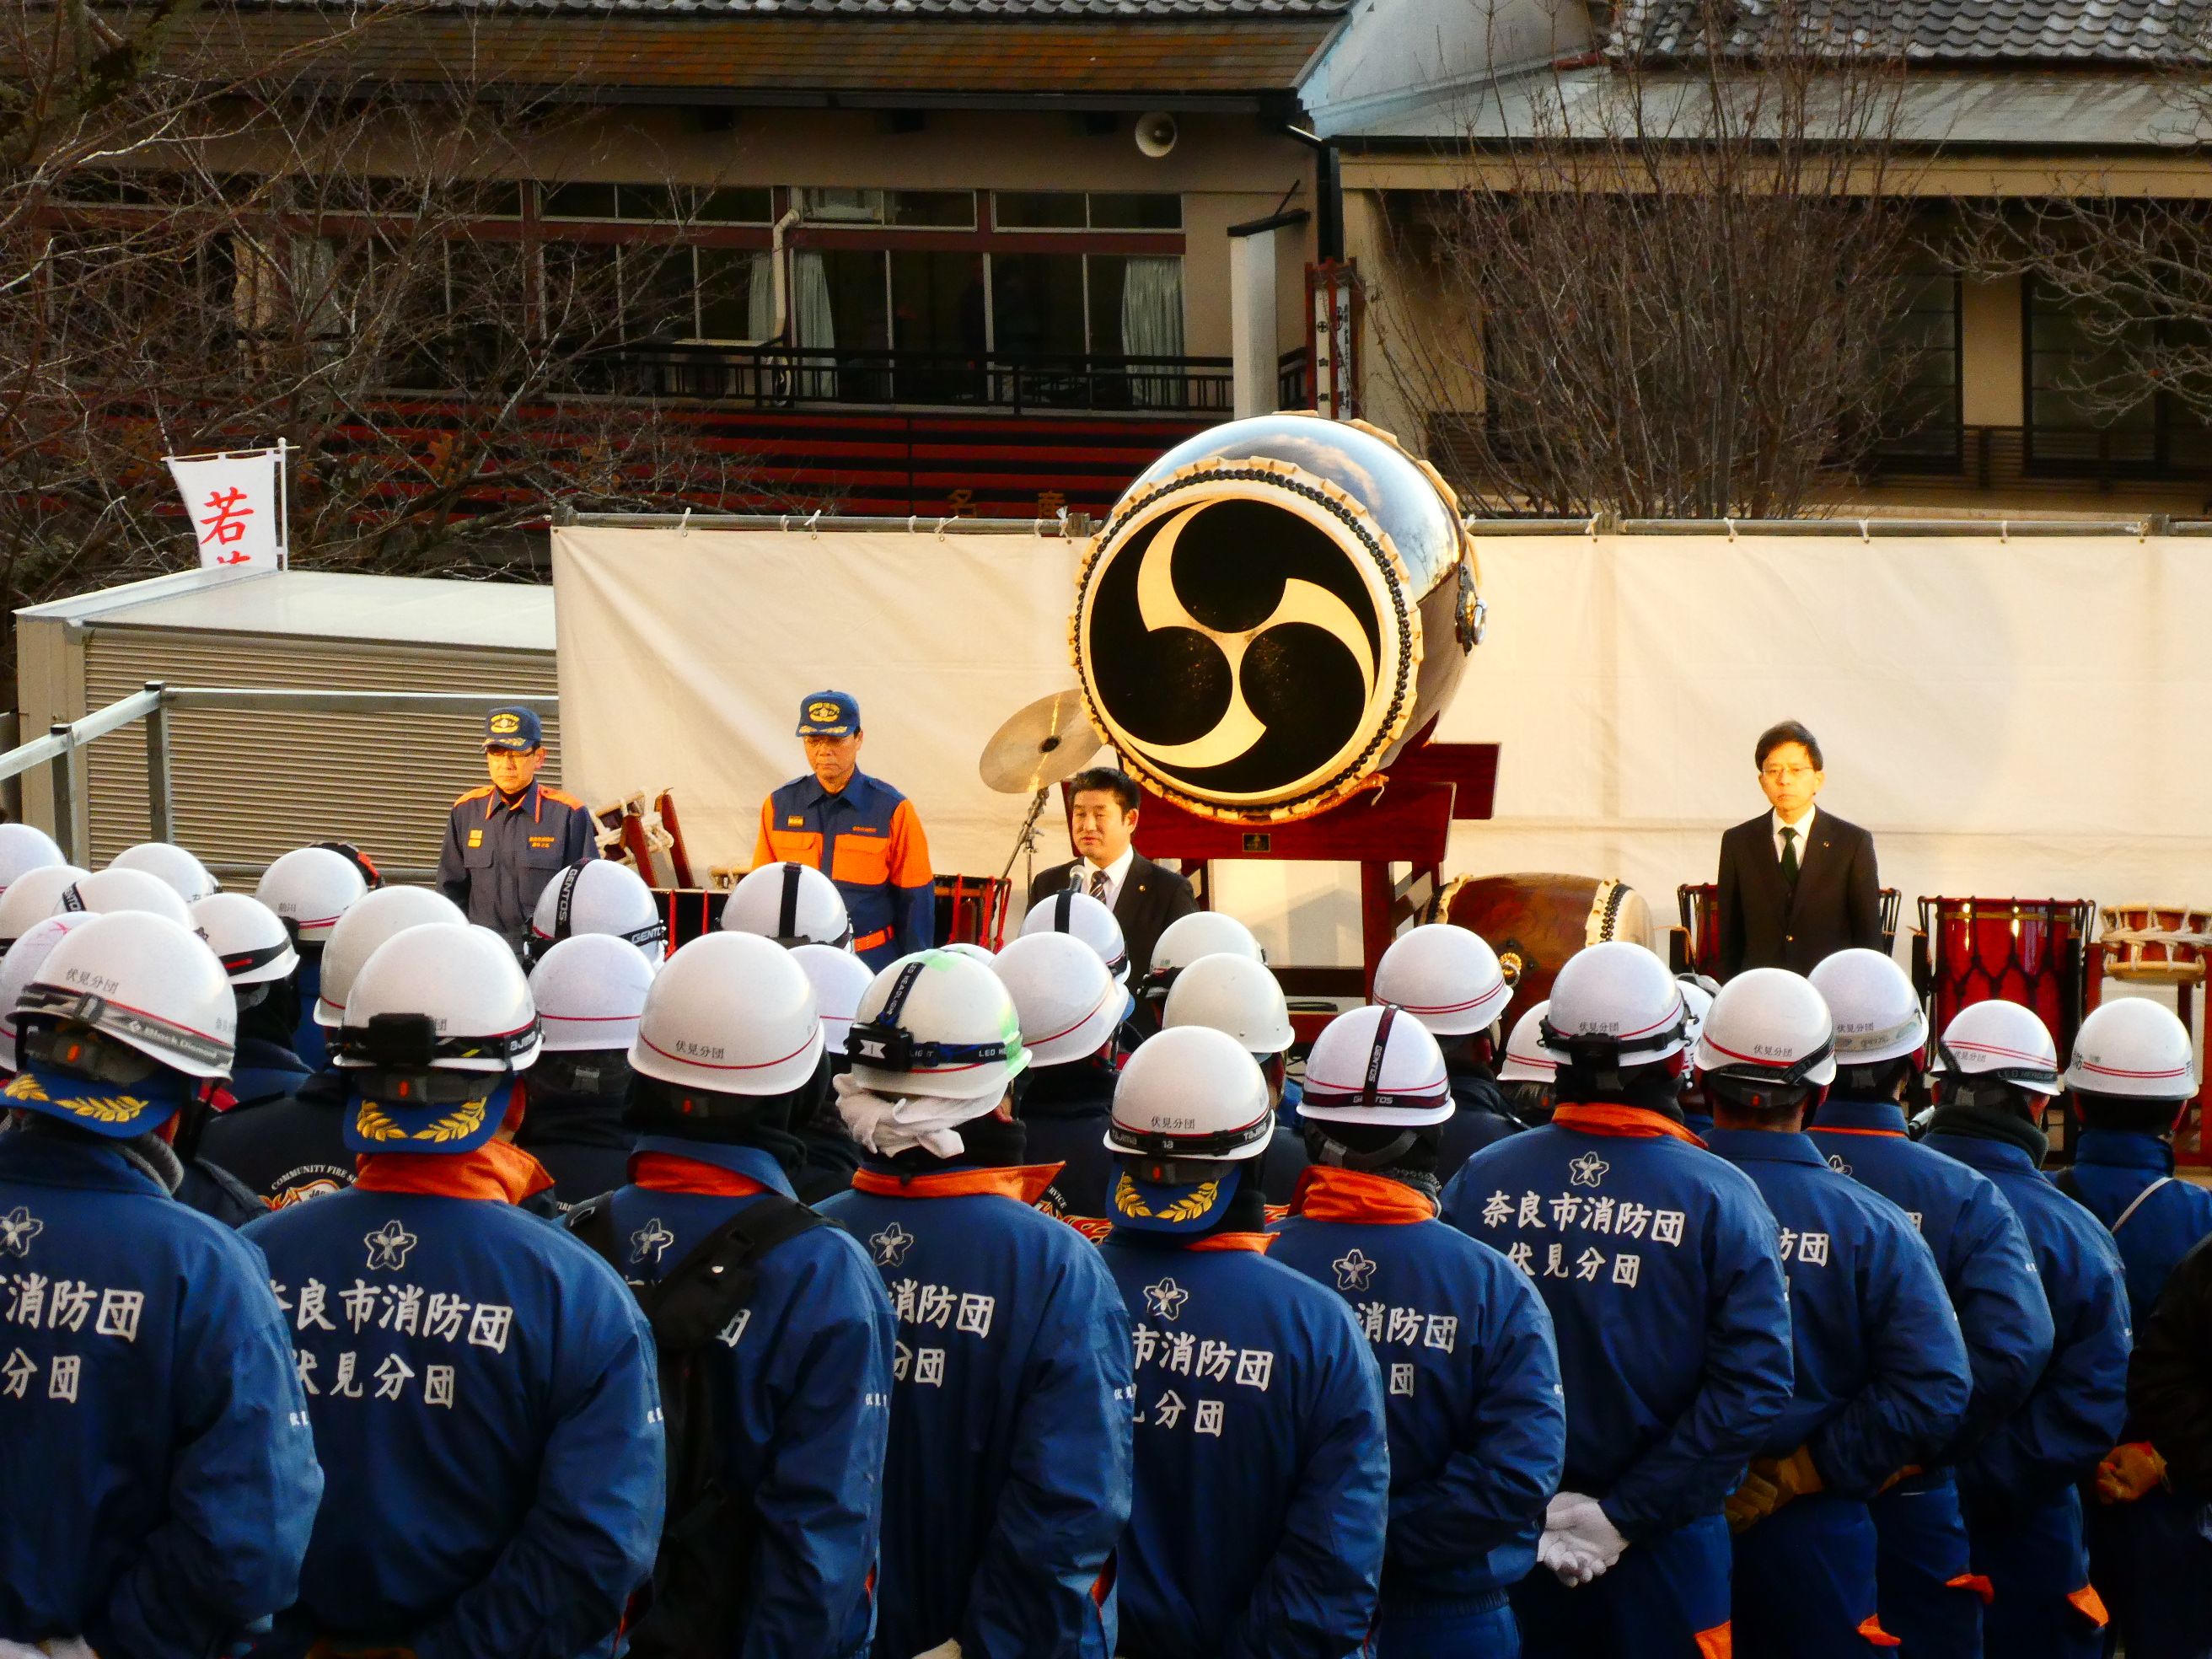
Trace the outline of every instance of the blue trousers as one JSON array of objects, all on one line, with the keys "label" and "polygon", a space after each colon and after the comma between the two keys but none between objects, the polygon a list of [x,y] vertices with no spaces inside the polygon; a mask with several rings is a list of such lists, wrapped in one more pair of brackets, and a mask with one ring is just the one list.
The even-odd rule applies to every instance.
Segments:
[{"label": "blue trousers", "polygon": [[1984,1651],[1994,1659],[2095,1659],[2102,1651],[2106,1619],[2098,1594],[2090,1586],[2079,1494],[2070,1487],[2050,1497],[1970,1505],[1967,1519],[1973,1571],[1989,1579],[1994,1595],[1984,1617]]},{"label": "blue trousers", "polygon": [[1726,1522],[1717,1513],[1630,1546],[1613,1568],[1592,1583],[1570,1589],[1547,1571],[1538,1568],[1511,1591],[1527,1659],[1712,1659],[1729,1651],[1731,1552]]},{"label": "blue trousers", "polygon": [[1425,1598],[1395,1596],[1386,1590],[1380,1606],[1374,1659],[1519,1659],[1521,1646],[1518,1627],[1505,1592],[1501,1589],[1480,1597]]},{"label": "blue trousers", "polygon": [[1878,1542],[1878,1602],[1883,1627],[1900,1640],[1898,1659],[1950,1659],[1982,1654],[1984,1597],[1972,1568],[1969,1541],[1954,1479],[1948,1469],[1909,1478],[1872,1500],[1869,1506]]},{"label": "blue trousers", "polygon": [[2212,1513],[2200,1498],[2155,1488],[2135,1503],[2107,1505],[2088,1499],[2083,1505],[2092,1577],[2111,1612],[2112,1627],[2130,1659],[2212,1659]]},{"label": "blue trousers", "polygon": [[1735,1644],[1743,1654],[1761,1659],[1863,1659],[1890,1646],[1876,1619],[1877,1545],[1873,1524],[1864,1504],[1822,1492],[1797,1498],[1734,1537],[1733,1601]]}]

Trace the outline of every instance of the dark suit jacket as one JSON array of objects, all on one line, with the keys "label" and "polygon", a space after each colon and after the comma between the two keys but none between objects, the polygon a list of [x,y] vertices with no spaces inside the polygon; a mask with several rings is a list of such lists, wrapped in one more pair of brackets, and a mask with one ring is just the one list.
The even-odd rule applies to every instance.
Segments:
[{"label": "dark suit jacket", "polygon": [[[1152,950],[1161,933],[1174,921],[1197,909],[1196,899],[1187,878],[1136,854],[1114,906],[1114,914],[1121,928],[1130,963],[1132,988],[1141,981],[1150,964]],[[1056,866],[1036,876],[1030,890],[1030,906],[1066,889],[1080,859]]]},{"label": "dark suit jacket", "polygon": [[1784,879],[1773,844],[1771,811],[1726,830],[1721,843],[1718,877],[1720,978],[1726,980],[1747,967],[1781,967],[1805,974],[1827,957],[1848,947],[1882,948],[1878,872],[1872,836],[1866,830],[1820,809],[1816,813],[1807,846],[1800,850],[1800,873],[1793,897]]}]

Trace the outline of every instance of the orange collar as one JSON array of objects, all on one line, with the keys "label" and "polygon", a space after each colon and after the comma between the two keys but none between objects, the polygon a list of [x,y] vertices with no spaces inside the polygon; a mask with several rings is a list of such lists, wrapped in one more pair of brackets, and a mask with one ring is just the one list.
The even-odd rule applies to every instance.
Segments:
[{"label": "orange collar", "polygon": [[518,1204],[553,1187],[555,1180],[532,1155],[509,1143],[494,1139],[470,1153],[452,1155],[393,1152],[360,1155],[356,1188],[365,1191],[454,1197]]},{"label": "orange collar", "polygon": [[1706,1144],[1686,1127],[1656,1110],[1618,1103],[1560,1104],[1551,1120],[1556,1127],[1601,1136],[1634,1138],[1671,1137],[1703,1148]]},{"label": "orange collar", "polygon": [[631,1182],[642,1190],[734,1197],[757,1194],[770,1190],[765,1184],[716,1164],[667,1153],[641,1152],[633,1154],[628,1166]]},{"label": "orange collar", "polygon": [[1291,1212],[1319,1221],[1405,1224],[1431,1219],[1437,1213],[1437,1206],[1423,1194],[1402,1182],[1372,1172],[1315,1165],[1302,1173],[1292,1201]]},{"label": "orange collar", "polygon": [[1884,1128],[1863,1127],[1849,1127],[1815,1124],[1808,1127],[1806,1133],[1818,1134],[1830,1134],[1910,1139],[1905,1132]]},{"label": "orange collar", "polygon": [[1195,1240],[1184,1248],[1194,1253],[1242,1250],[1264,1254],[1276,1240],[1276,1235],[1262,1232],[1222,1232]]},{"label": "orange collar", "polygon": [[1055,1163],[1052,1164],[960,1169],[911,1176],[863,1167],[854,1171],[852,1184],[854,1190],[884,1196],[926,1199],[985,1194],[1012,1198],[1026,1206],[1033,1206],[1060,1174],[1065,1164]]}]

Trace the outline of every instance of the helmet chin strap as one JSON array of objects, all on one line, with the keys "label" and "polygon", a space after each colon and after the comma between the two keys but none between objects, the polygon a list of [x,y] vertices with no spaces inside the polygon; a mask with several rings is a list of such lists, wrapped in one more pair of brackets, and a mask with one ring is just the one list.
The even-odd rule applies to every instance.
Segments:
[{"label": "helmet chin strap", "polygon": [[1386,1168],[1400,1161],[1417,1144],[1418,1137],[1413,1129],[1407,1128],[1384,1145],[1370,1152],[1357,1152],[1330,1136],[1318,1121],[1308,1120],[1308,1127],[1316,1130],[1318,1161],[1328,1165],[1357,1170],[1368,1170]]}]

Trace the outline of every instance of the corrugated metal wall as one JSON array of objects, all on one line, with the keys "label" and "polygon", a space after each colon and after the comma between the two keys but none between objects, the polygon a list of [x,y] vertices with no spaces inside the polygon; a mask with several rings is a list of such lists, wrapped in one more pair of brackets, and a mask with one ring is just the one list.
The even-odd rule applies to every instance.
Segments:
[{"label": "corrugated metal wall", "polygon": [[[170,715],[175,838],[210,864],[264,864],[289,848],[325,838],[354,840],[388,870],[434,866],[447,810],[458,794],[484,783],[481,717],[392,713],[325,714],[197,711]],[[483,692],[487,708],[505,696],[557,691],[553,653],[447,649],[381,643],[117,628],[94,629],[86,646],[86,708],[97,709],[158,678],[179,686]],[[94,743],[88,756],[90,841],[95,867],[149,833],[143,727],[131,726]],[[559,722],[547,720],[548,781],[559,778]]]}]

